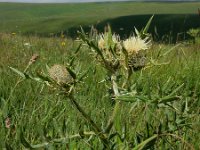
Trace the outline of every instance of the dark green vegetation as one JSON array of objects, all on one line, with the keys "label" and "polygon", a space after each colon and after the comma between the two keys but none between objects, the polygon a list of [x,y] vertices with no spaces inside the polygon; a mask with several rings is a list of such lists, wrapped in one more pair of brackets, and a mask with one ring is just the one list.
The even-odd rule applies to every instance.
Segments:
[{"label": "dark green vegetation", "polygon": [[[102,31],[104,27],[108,23],[110,23],[114,31],[124,36],[128,36],[135,26],[139,29],[145,25],[149,17],[153,14],[156,14],[150,30],[154,35],[154,39],[162,39],[170,41],[174,41],[186,38],[184,32],[190,28],[194,28],[200,26],[200,18],[197,11],[198,7],[200,4],[199,2],[181,3],[161,3],[151,2],[147,3],[133,2],[119,2],[117,3],[97,3],[75,4],[16,4],[0,3],[0,32],[14,32],[26,34],[35,34],[48,36],[60,33],[61,31],[65,32],[67,36],[74,37],[76,36],[77,29],[79,29],[80,25],[84,27],[87,30],[89,30],[92,24],[98,29]],[[177,38],[178,32],[179,34]]]}]

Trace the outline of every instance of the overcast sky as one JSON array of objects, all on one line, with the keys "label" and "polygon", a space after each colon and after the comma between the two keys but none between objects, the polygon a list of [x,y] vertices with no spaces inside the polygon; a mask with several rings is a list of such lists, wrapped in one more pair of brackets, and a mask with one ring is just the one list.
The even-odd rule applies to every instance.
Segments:
[{"label": "overcast sky", "polygon": [[[70,2],[97,2],[112,1],[129,1],[127,0],[0,0],[0,2],[18,2],[33,3],[63,3],[67,2],[65,3]],[[195,1],[193,0],[155,0],[158,1]],[[141,1],[139,0],[128,0],[131,1]],[[145,0],[148,1],[153,1],[151,0]]]}]

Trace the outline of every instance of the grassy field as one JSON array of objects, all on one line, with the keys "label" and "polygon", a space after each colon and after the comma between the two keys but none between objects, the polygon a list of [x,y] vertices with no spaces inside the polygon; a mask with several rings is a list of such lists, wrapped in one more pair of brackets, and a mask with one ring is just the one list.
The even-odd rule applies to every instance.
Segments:
[{"label": "grassy field", "polygon": [[[199,41],[184,41],[173,44],[166,44],[165,38],[160,38],[161,42],[152,41],[149,49],[140,54],[147,61],[144,66],[134,67],[134,60],[138,57],[140,61],[140,55],[130,55],[126,49],[114,44],[108,39],[109,48],[100,49],[100,44],[96,40],[97,36],[95,31],[88,35],[80,34],[78,39],[68,38],[69,31],[77,32],[77,26],[82,24],[86,29],[89,24],[96,24],[102,31],[107,21],[118,32],[123,24],[132,22],[129,26],[142,28],[153,13],[155,15],[151,26],[158,25],[162,26],[171,20],[177,22],[176,26],[187,20],[182,29],[190,28],[189,24],[199,28],[197,10],[198,3],[102,3],[80,4],[16,4],[0,3],[0,112],[0,149],[16,150],[14,149],[71,149],[132,149],[136,150],[149,149],[158,149],[193,150],[200,149],[199,143],[200,137],[200,81],[199,77],[200,71],[200,48]],[[63,83],[49,76],[48,69],[55,64],[60,64],[66,67],[68,74],[71,78]],[[127,26],[127,30],[121,33],[122,40],[128,36],[133,30]],[[171,32],[173,28],[164,28],[157,33],[162,31]],[[46,36],[52,33],[59,33],[58,36]],[[64,30],[67,35],[59,34]],[[137,22],[142,23],[137,26]]]},{"label": "grassy field", "polygon": [[[39,59],[25,72],[34,76],[41,72],[47,72],[46,65],[61,64],[68,66],[72,58],[75,58],[72,68],[80,74],[87,73],[83,81],[76,86],[75,98],[87,114],[104,132],[107,123],[112,113],[115,104],[111,98],[112,94],[110,85],[105,68],[91,55],[91,51],[83,45],[78,53],[76,51],[79,46],[79,42],[64,38],[55,38],[25,37],[8,34],[1,34],[0,43],[1,47],[0,56],[0,122],[1,126],[0,131],[0,147],[8,149],[22,149],[31,147],[37,149],[103,149],[103,145],[97,134],[93,133],[93,127],[87,119],[85,120],[75,106],[71,105],[69,99],[64,96],[60,90],[52,87],[49,88],[43,84],[35,82],[29,79],[25,80],[12,71],[9,67],[16,68],[21,71],[25,69],[32,55],[38,53]],[[199,139],[200,121],[199,115],[200,109],[200,86],[199,82],[200,64],[199,58],[200,56],[198,44],[163,45],[154,43],[149,51],[148,56],[155,59],[159,53],[166,54],[167,51],[172,51],[167,55],[163,55],[158,62],[168,64],[155,66],[134,73],[130,81],[131,87],[130,92],[137,93],[135,97],[129,97],[121,101],[120,108],[117,116],[114,121],[114,126],[109,135],[109,139],[114,149],[127,149],[135,147],[146,141],[145,147],[153,149],[199,149]],[[126,92],[122,88],[120,92]],[[119,84],[120,88],[121,86],[121,78]],[[28,46],[24,43],[31,43]],[[161,102],[166,99],[166,103]]]},{"label": "grassy field", "polygon": [[115,3],[94,3],[72,4],[22,4],[4,3],[0,3],[0,32],[6,32],[29,33],[42,35],[48,36],[54,34],[60,33],[62,31],[71,37],[75,35],[78,28],[81,26],[88,30],[90,27],[88,26],[94,25],[98,29],[102,31],[104,27],[107,23],[110,23],[114,31],[124,35],[124,34],[129,35],[131,30],[135,27],[140,28],[146,24],[146,22],[151,15],[155,14],[155,18],[152,23],[151,32],[154,33],[155,27],[156,25],[157,29],[157,33],[159,33],[161,37],[166,34],[170,34],[169,31],[175,32],[175,34],[183,32],[193,27],[194,28],[200,26],[199,19],[197,12],[199,2],[192,2],[188,3],[184,2],[180,3],[161,3],[151,2],[147,3],[137,2],[119,2]]}]

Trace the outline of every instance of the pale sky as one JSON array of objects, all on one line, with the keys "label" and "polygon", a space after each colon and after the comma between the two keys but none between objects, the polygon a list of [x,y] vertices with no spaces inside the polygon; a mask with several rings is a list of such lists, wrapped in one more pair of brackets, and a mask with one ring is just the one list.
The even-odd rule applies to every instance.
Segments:
[{"label": "pale sky", "polygon": [[[75,2],[73,3],[80,2],[97,2],[112,1],[153,1],[151,0],[0,0],[0,2],[17,2],[32,3],[62,3]],[[199,1],[197,0],[153,0],[156,1]]]}]

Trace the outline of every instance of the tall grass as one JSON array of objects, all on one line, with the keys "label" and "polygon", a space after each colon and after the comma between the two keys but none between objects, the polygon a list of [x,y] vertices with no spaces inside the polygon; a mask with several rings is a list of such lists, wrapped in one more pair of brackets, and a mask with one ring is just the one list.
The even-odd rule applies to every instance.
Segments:
[{"label": "tall grass", "polygon": [[[16,83],[22,79],[15,74],[9,67],[16,68],[23,72],[33,54],[39,54],[39,59],[27,69],[27,74],[34,76],[47,72],[46,65],[51,66],[54,64],[62,64],[66,66],[75,58],[73,64],[70,68],[80,76],[87,72],[82,81],[77,83],[74,97],[77,102],[86,113],[103,132],[113,110],[116,101],[112,101],[113,93],[106,68],[94,58],[93,52],[83,44],[78,52],[79,42],[64,38],[52,38],[24,37],[19,35],[1,34],[0,39],[1,45],[0,58],[0,121],[1,125],[0,132],[0,147],[10,149],[24,149],[25,147],[55,149],[103,149],[105,144],[95,131],[89,120],[85,120],[81,113],[77,112],[74,105],[70,105],[70,98],[66,98],[59,90],[53,87],[49,88],[44,84],[37,83],[32,80],[23,80],[15,87]],[[152,47],[147,54],[148,58],[154,58],[153,65],[150,66],[134,73],[130,80],[131,85],[130,88],[133,95],[122,96],[117,100],[121,100],[120,107],[114,120],[114,125],[110,132],[109,137],[104,137],[109,141],[111,145],[110,149],[140,149],[144,148],[157,149],[199,149],[199,143],[200,137],[198,133],[200,121],[199,120],[199,102],[200,92],[199,75],[200,71],[199,50],[199,45],[191,44],[165,45],[153,43]],[[162,99],[170,95],[169,99]],[[25,43],[31,44],[27,47]],[[62,45],[63,41],[67,45]],[[119,80],[123,80],[123,75]],[[137,93],[136,97],[133,93]]]}]

